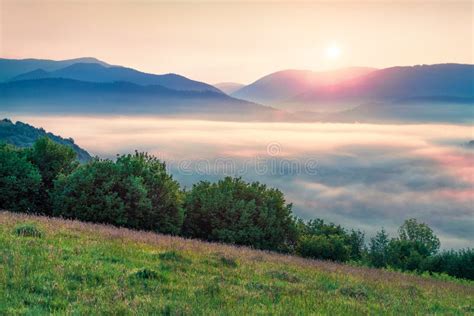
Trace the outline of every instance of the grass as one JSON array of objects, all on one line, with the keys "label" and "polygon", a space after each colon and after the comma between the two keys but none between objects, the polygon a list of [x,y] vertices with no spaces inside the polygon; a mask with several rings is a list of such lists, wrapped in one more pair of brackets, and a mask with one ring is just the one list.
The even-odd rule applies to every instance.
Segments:
[{"label": "grass", "polygon": [[[144,232],[64,220],[0,212],[0,314],[40,315],[45,314],[102,314],[209,315],[337,315],[364,315],[368,314],[405,315],[474,315],[474,282],[459,283],[386,271],[305,259],[226,245],[214,244]],[[19,227],[30,227],[26,230],[41,234],[20,233]]]}]

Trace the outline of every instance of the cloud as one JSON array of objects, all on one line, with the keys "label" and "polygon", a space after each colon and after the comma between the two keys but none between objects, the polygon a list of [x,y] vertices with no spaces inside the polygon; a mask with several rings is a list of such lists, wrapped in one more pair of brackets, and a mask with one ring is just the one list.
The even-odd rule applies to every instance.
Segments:
[{"label": "cloud", "polygon": [[[78,144],[93,153],[112,158],[118,153],[132,152],[136,149],[151,152],[166,160],[174,176],[187,188],[199,180],[219,180],[224,174],[241,176],[248,181],[259,181],[282,190],[298,216],[308,219],[318,217],[341,224],[349,228],[359,228],[371,235],[382,227],[394,234],[404,220],[413,217],[429,224],[440,237],[443,247],[472,247],[474,240],[474,152],[463,147],[472,134],[472,127],[468,125],[406,125],[257,123],[213,122],[156,118],[92,117],[12,117],[67,137],[73,137]],[[215,166],[219,159],[229,159],[233,167],[225,172]],[[307,161],[316,162],[316,172],[306,172]],[[277,144],[279,149],[268,152],[269,144]],[[183,161],[190,169],[185,172],[179,168]]]}]

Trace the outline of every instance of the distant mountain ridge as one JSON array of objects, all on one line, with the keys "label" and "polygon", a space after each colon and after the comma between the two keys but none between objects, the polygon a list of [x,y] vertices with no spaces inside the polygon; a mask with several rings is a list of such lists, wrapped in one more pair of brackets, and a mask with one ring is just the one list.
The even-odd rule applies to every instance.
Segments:
[{"label": "distant mountain ridge", "polygon": [[403,121],[433,119],[440,121],[447,117],[451,121],[466,121],[466,117],[472,117],[474,94],[474,65],[454,64],[421,65],[378,69],[363,67],[353,67],[321,72],[302,70],[286,70],[273,73],[263,77],[251,84],[243,87],[235,83],[221,83],[214,86],[175,74],[156,75],[121,66],[113,66],[94,58],[81,58],[70,60],[58,61],[31,59],[19,60],[0,59],[0,78],[9,78],[0,82],[0,110],[10,114],[15,112],[77,114],[97,113],[108,114],[144,114],[182,116],[204,119],[291,121],[391,121],[399,119]]},{"label": "distant mountain ridge", "polygon": [[360,76],[371,72],[375,70],[374,68],[362,67],[350,67],[329,71],[318,72],[306,70],[286,70],[280,71],[264,76],[253,83],[242,88],[233,93],[232,96],[243,99],[268,105],[277,106],[282,103],[295,96],[305,92],[315,87],[324,86]]},{"label": "distant mountain ridge", "polygon": [[318,87],[294,97],[289,101],[304,102],[312,102],[316,100],[344,100],[373,101],[383,99],[392,100],[420,97],[448,96],[455,97],[474,97],[474,65],[450,64],[438,64],[436,65],[423,65],[408,67],[395,67],[383,69],[358,77],[335,84],[323,87]]},{"label": "distant mountain ridge", "polygon": [[72,138],[66,139],[48,132],[41,128],[36,128],[28,124],[18,121],[15,123],[8,119],[0,120],[0,142],[5,142],[20,147],[29,147],[33,145],[36,140],[42,137],[47,137],[57,143],[70,147],[76,152],[78,160],[82,162],[88,161],[92,158],[88,152],[77,145]]},{"label": "distant mountain ridge", "polygon": [[181,114],[195,115],[199,114],[211,117],[225,117],[229,118],[234,115],[251,119],[271,119],[277,116],[278,111],[268,107],[230,97],[220,92],[208,91],[180,91],[171,89],[158,85],[143,86],[128,82],[98,83],[59,78],[46,78],[48,79],[24,80],[12,81],[0,84],[0,100],[2,100],[2,108],[6,111],[19,112],[42,112],[66,114],[71,113],[136,114],[153,114],[174,115]]},{"label": "distant mountain ridge", "polygon": [[28,59],[12,59],[0,58],[0,81],[7,81],[11,79],[16,76],[29,72],[40,69],[44,71],[53,71],[78,63],[93,63],[101,65],[107,67],[111,65],[92,57],[84,57],[82,58],[71,59],[65,60],[60,60],[36,59],[32,58]]},{"label": "distant mountain ridge", "polygon": [[141,72],[134,69],[120,66],[106,66],[96,63],[76,63],[54,71],[46,71],[42,69],[38,69],[11,78],[11,81],[24,80],[31,80],[51,78],[61,78],[92,82],[100,82],[100,83],[121,81],[128,82],[140,85],[159,85],[171,89],[182,91],[212,91],[218,93],[222,93],[220,90],[208,84],[192,80],[176,74],[170,74],[158,75]]},{"label": "distant mountain ridge", "polygon": [[[292,111],[334,112],[351,108],[363,104],[373,102],[380,102],[393,104],[407,100],[422,99],[426,100],[443,97],[450,100],[458,98],[467,99],[474,97],[474,65],[458,64],[438,64],[401,67],[395,67],[356,73],[351,73],[348,77],[342,68],[336,76],[332,72],[320,73],[315,79],[313,73],[304,71],[290,71],[278,72],[264,77],[234,93],[233,96]],[[289,93],[294,95],[288,97]]]},{"label": "distant mountain ridge", "polygon": [[[6,72],[0,68],[0,73],[4,78],[13,73],[17,74],[0,83],[0,111],[36,113],[42,112],[67,114],[71,113],[82,114],[87,113],[126,114],[195,115],[202,117],[232,119],[236,116],[241,118],[246,117],[251,120],[281,119],[281,113],[269,107],[230,97],[214,86],[175,74],[159,75],[141,72],[131,68],[109,65],[98,60],[86,58],[66,61],[34,60],[13,60],[1,59],[2,63],[8,67]],[[27,68],[28,72],[16,73]]]}]

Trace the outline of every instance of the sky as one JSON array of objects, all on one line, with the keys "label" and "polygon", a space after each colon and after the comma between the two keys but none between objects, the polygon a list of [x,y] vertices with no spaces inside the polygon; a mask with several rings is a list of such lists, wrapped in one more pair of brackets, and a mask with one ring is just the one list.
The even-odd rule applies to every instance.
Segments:
[{"label": "sky", "polygon": [[89,56],[98,58],[112,64],[121,65],[152,73],[178,73],[193,79],[210,83],[229,82],[250,83],[267,74],[284,69],[324,70],[349,66],[367,66],[379,68],[401,65],[428,64],[451,62],[473,64],[473,31],[474,9],[471,1],[354,1],[284,2],[220,1],[216,2],[188,1],[165,2],[161,1],[63,0],[0,0],[0,58],[30,58],[65,59]]}]

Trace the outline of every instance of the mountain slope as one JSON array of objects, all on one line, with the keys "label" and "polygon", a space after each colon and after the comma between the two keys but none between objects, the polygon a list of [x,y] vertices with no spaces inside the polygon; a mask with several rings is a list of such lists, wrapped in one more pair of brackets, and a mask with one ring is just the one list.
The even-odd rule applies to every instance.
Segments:
[{"label": "mountain slope", "polygon": [[0,309],[0,314],[105,314],[202,315],[312,315],[362,315],[371,314],[382,315],[469,314],[472,310],[474,287],[472,282],[457,283],[379,270],[312,260],[221,244],[214,244],[145,232],[45,217],[0,212],[0,252],[3,259],[0,273]]},{"label": "mountain slope", "polygon": [[3,110],[13,112],[26,112],[75,113],[134,114],[132,113],[174,115],[178,114],[189,115],[201,114],[209,118],[214,117],[238,118],[245,117],[250,120],[258,119],[272,119],[279,113],[274,109],[245,101],[234,99],[220,92],[208,91],[201,92],[195,91],[179,91],[166,88],[158,85],[148,86],[143,86],[127,82],[99,83],[53,78],[51,79],[25,80],[13,81],[0,84],[0,98]]},{"label": "mountain slope", "polygon": [[345,104],[349,107],[371,102],[387,102],[402,101],[406,99],[423,98],[474,98],[474,65],[452,64],[439,64],[437,65],[425,65],[409,67],[393,67],[372,72],[363,76],[331,85],[316,87],[290,99],[287,104],[292,106],[292,109],[317,111],[325,106],[335,106],[339,104]]},{"label": "mountain slope", "polygon": [[214,86],[229,95],[244,87],[245,85],[239,83],[231,82],[224,82],[220,83],[214,84]]},{"label": "mountain slope", "polygon": [[354,67],[352,68],[345,68],[332,71],[320,72],[316,72],[305,70],[286,70],[273,73],[259,79],[253,83],[240,89],[232,94],[232,96],[243,99],[268,105],[276,106],[291,98],[315,87],[324,86],[366,74],[371,72],[375,69],[362,67]]},{"label": "mountain slope", "polygon": [[80,58],[65,60],[55,61],[57,60],[35,59],[10,59],[0,58],[0,82],[9,80],[18,75],[40,69],[44,71],[53,71],[72,65],[76,63],[94,63],[105,67],[109,66],[108,64],[95,58],[89,57]]},{"label": "mountain slope", "polygon": [[79,161],[85,162],[92,158],[89,153],[75,144],[73,139],[70,138],[66,139],[48,132],[41,128],[36,128],[28,124],[23,123],[19,121],[15,123],[7,119],[0,120],[0,142],[5,142],[20,147],[30,147],[38,138],[47,137],[55,142],[72,148],[76,153]]},{"label": "mountain slope", "polygon": [[158,75],[141,72],[131,68],[115,66],[106,67],[96,63],[76,63],[64,68],[49,72],[42,69],[37,69],[33,71],[22,74],[12,78],[12,80],[26,80],[52,78],[59,78],[72,79],[81,81],[98,82],[107,82],[124,81],[134,83],[140,85],[159,85],[167,88],[176,90],[199,91],[212,91],[218,93],[222,93],[218,89],[208,84],[188,79],[188,78],[175,74]]}]

